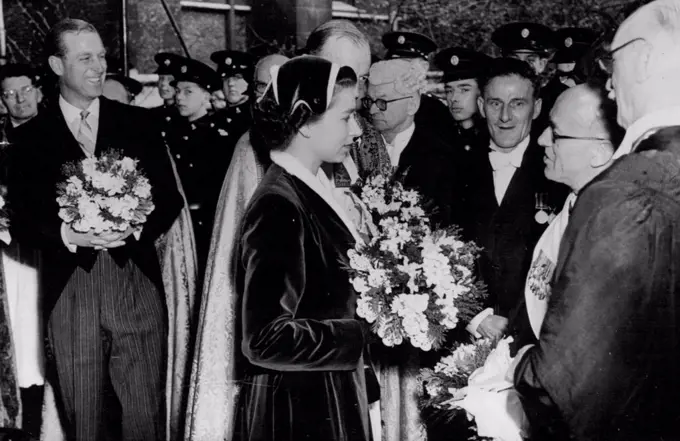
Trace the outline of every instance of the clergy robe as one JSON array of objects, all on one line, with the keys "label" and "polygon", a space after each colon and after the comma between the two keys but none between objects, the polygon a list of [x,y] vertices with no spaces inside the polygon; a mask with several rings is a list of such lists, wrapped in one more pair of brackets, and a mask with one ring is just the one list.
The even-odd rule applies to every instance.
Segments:
[{"label": "clergy robe", "polygon": [[680,291],[680,199],[678,180],[680,173],[680,125],[660,130],[639,145],[637,152],[620,159],[583,189],[575,205],[561,245],[552,290],[538,345],[530,349],[521,360],[515,372],[515,382],[536,439],[609,440],[661,441],[680,439],[680,414],[676,404],[680,391],[680,337],[678,296]]},{"label": "clergy robe", "polygon": [[268,170],[245,212],[233,262],[236,292],[240,293],[241,310],[241,347],[246,359],[240,363],[242,389],[237,407],[236,440],[266,441],[289,440],[308,440],[361,441],[370,439],[363,362],[365,325],[355,318],[356,294],[351,285],[346,268],[348,264],[347,250],[354,246],[354,238],[339,216],[318,193],[274,163]]}]

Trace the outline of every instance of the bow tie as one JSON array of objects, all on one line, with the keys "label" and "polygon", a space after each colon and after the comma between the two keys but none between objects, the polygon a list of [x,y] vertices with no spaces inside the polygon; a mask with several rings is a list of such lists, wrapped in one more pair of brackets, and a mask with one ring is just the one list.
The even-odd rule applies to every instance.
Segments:
[{"label": "bow tie", "polygon": [[517,162],[513,156],[509,153],[503,153],[493,150],[489,152],[489,158],[493,171],[496,171],[510,167],[519,168],[520,164],[514,163]]}]

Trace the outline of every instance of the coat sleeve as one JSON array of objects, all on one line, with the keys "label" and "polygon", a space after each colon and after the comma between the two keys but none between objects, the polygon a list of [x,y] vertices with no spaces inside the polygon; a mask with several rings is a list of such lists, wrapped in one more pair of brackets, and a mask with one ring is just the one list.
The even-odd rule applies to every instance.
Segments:
[{"label": "coat sleeve", "polygon": [[319,245],[305,243],[302,218],[297,208],[283,196],[267,195],[254,202],[244,224],[241,259],[245,272],[242,312],[243,320],[243,332],[242,349],[246,357],[255,365],[279,371],[353,370],[358,368],[364,346],[363,326],[356,319],[330,319],[320,320],[296,317],[296,309],[303,295],[323,296],[327,293],[306,293],[306,279],[314,275],[308,274],[305,265],[305,247],[315,247]]},{"label": "coat sleeve", "polygon": [[654,197],[643,192],[624,194],[614,189],[610,192],[585,192],[576,207],[562,242],[556,276],[550,301],[538,344],[529,351],[520,362],[515,372],[515,383],[532,426],[537,428],[554,429],[566,424],[568,432],[577,439],[607,439],[614,429],[625,423],[631,404],[639,400],[640,381],[653,373],[647,358],[650,354],[664,353],[664,325],[672,325],[673,315],[670,308],[661,307],[674,290],[671,273],[673,243],[665,213],[654,206]]}]

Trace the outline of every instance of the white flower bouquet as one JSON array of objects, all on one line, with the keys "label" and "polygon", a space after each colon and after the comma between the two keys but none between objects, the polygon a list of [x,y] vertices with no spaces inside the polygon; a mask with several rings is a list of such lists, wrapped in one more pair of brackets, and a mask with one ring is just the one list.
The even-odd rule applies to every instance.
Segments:
[{"label": "white flower bouquet", "polygon": [[372,329],[386,346],[400,345],[406,340],[416,347],[426,351],[440,347],[447,331],[455,328],[459,321],[467,321],[480,311],[485,292],[483,286],[474,279],[473,268],[478,250],[474,244],[463,242],[455,228],[432,231],[427,217],[420,205],[420,197],[417,192],[404,189],[400,183],[376,176],[357,186],[356,191],[370,212],[378,231],[368,244],[359,244],[357,248],[349,251],[351,281],[358,294],[357,314],[373,325]]},{"label": "white flower bouquet", "polygon": [[469,421],[474,421],[475,439],[480,440],[511,441],[522,441],[528,432],[528,424],[518,395],[507,375],[513,361],[509,346],[513,339],[509,336],[495,344],[488,340],[479,340],[471,344],[461,344],[438,362],[433,369],[422,369],[421,374],[427,395],[422,403],[422,407],[432,407],[447,413],[451,421],[459,411],[464,411]]},{"label": "white flower bouquet", "polygon": [[77,232],[99,234],[113,232],[121,232],[142,225],[154,208],[150,183],[138,166],[138,160],[123,156],[117,151],[111,150],[98,157],[90,157],[78,162],[64,165],[62,170],[67,179],[58,185],[59,217]]},{"label": "white flower bouquet", "polygon": [[9,227],[9,213],[7,212],[5,196],[6,192],[6,188],[3,186],[0,191],[0,231],[7,231]]}]

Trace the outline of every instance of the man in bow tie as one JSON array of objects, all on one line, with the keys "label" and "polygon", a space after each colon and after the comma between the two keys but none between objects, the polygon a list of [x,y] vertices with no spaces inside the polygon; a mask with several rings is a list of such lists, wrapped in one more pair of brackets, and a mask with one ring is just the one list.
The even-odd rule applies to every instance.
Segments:
[{"label": "man in bow tie", "polygon": [[626,134],[614,157],[621,157],[581,191],[560,246],[552,287],[552,294],[542,326],[538,343],[519,352],[513,379],[537,439],[602,440],[617,441],[640,440],[655,441],[680,439],[677,407],[672,405],[680,394],[679,366],[680,306],[680,199],[678,179],[680,171],[680,6],[676,0],[658,0],[641,7],[624,21],[615,34],[607,54],[600,61],[611,77],[608,84],[611,98],[617,100],[617,122],[626,129]]},{"label": "man in bow tie", "polygon": [[470,322],[467,328],[475,337],[498,338],[505,332],[509,317],[523,296],[524,283],[531,259],[531,253],[538,239],[566,197],[567,187],[547,180],[543,173],[543,150],[531,136],[533,122],[541,112],[540,86],[538,77],[526,63],[516,59],[504,58],[492,60],[487,76],[481,80],[480,86],[482,93],[478,100],[480,111],[487,122],[489,154],[475,156],[471,162],[469,176],[477,177],[463,189],[461,213],[466,213],[460,222],[465,234],[483,248],[479,266],[480,278],[486,283],[489,293],[487,308]]}]

